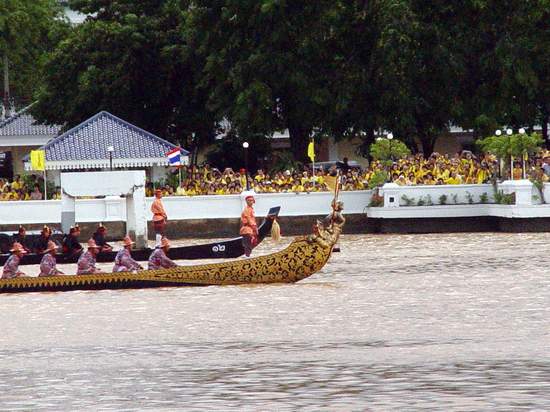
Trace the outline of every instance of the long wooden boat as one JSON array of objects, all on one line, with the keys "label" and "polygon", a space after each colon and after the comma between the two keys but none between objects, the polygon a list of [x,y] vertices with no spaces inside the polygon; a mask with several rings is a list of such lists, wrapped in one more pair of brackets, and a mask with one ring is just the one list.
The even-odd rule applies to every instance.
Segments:
[{"label": "long wooden boat", "polygon": [[158,270],[147,270],[131,273],[113,273],[86,275],[75,275],[40,277],[23,277],[11,279],[0,279],[0,293],[113,289],[144,288],[182,286],[232,285],[249,284],[290,283],[299,281],[319,271],[327,262],[341,231],[341,226],[335,225],[327,230],[318,223],[314,234],[295,238],[291,244],[281,251],[257,257],[210,264],[183,266]]},{"label": "long wooden boat", "polygon": [[[175,247],[170,248],[168,255],[172,260],[220,259],[225,259],[236,258],[244,254],[244,248],[242,242],[242,236],[229,240],[204,244]],[[280,206],[270,208],[266,217],[258,228],[258,243],[262,241],[271,231],[273,219],[277,217],[280,211]],[[142,261],[147,261],[150,255],[154,249],[147,248],[132,251],[132,255],[135,260]],[[43,255],[32,253],[22,257],[20,265],[26,265],[39,264]],[[58,254],[56,257],[58,264],[65,264],[76,263],[78,259],[78,255],[72,255]],[[111,252],[101,252],[96,259],[99,262],[114,262],[117,251]],[[0,256],[0,265],[4,265],[10,254],[4,254]]]}]

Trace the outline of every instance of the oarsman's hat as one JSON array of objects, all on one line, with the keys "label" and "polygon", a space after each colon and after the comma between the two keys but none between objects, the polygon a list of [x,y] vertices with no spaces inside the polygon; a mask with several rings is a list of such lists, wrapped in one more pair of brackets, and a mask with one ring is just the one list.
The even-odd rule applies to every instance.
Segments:
[{"label": "oarsman's hat", "polygon": [[125,239],[124,237],[123,242],[124,246],[130,246],[134,244],[135,244],[129,236],[125,236]]},{"label": "oarsman's hat", "polygon": [[11,249],[10,248],[10,252],[15,253],[17,252],[25,254],[27,252],[22,245],[18,242],[14,242]]},{"label": "oarsman's hat", "polygon": [[162,190],[157,188],[158,189],[155,189],[154,193],[157,194],[157,193],[161,193],[162,195]]},{"label": "oarsman's hat", "polygon": [[100,249],[100,248],[96,243],[94,239],[89,239],[87,243],[88,249]]},{"label": "oarsman's hat", "polygon": [[54,250],[56,250],[58,249],[58,245],[54,242],[52,241],[48,241],[47,247],[45,251],[44,250],[44,254]]},{"label": "oarsman's hat", "polygon": [[252,199],[255,203],[255,199],[253,195],[247,195],[245,198],[245,200],[247,200]]},{"label": "oarsman's hat", "polygon": [[106,231],[106,227],[102,224],[104,223],[99,223],[98,228],[98,230],[105,231]]},{"label": "oarsman's hat", "polygon": [[169,240],[165,237],[164,236],[161,240],[161,241],[160,247],[162,248],[171,246],[170,245],[170,244]]}]

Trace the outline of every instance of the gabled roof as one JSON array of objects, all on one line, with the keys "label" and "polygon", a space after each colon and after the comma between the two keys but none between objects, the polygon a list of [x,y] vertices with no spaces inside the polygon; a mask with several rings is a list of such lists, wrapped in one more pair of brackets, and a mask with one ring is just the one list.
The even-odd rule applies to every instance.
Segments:
[{"label": "gabled roof", "polygon": [[[40,149],[46,151],[46,169],[67,169],[100,168],[110,167],[109,153],[107,149],[110,145],[115,149],[112,153],[113,167],[163,166],[168,164],[166,153],[177,146],[159,137],[121,119],[106,111],[102,111],[92,117],[49,142]],[[188,152],[182,149],[182,155],[187,156]]]},{"label": "gabled roof", "polygon": [[36,121],[32,115],[28,112],[32,105],[31,104],[18,112],[13,116],[6,119],[0,122],[0,136],[7,136],[11,137],[18,136],[46,136],[53,137],[57,135],[63,126],[53,125],[54,126],[39,124],[35,124]]}]

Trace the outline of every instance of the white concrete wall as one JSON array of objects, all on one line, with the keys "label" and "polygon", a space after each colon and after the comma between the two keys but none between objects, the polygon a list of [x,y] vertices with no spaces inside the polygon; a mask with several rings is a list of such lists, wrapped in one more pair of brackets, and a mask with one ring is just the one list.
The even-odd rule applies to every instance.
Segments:
[{"label": "white concrete wall", "polygon": [[[368,208],[372,191],[342,192],[339,198],[345,202],[345,214],[354,214],[367,213],[369,217],[390,218],[429,217],[491,216],[512,217],[550,217],[550,204],[538,205],[522,205],[469,204],[453,205],[452,195],[457,192],[459,203],[468,203],[466,192],[472,193],[475,202],[479,202],[479,196],[486,192],[490,202],[494,201],[492,185],[450,185],[448,186],[403,186],[399,188],[400,192],[418,201],[419,197],[429,194],[435,206],[425,206],[403,207],[405,203],[400,200],[400,208]],[[202,219],[213,218],[238,218],[244,206],[244,202],[240,195],[219,196],[165,197],[163,201],[170,220]],[[257,195],[256,216],[264,216],[270,207],[281,206],[281,216],[322,215],[329,213],[332,193],[282,193]],[[0,224],[61,223],[61,201],[24,201],[18,202],[0,201]],[[102,199],[76,200],[76,222],[97,222],[126,221],[126,213],[125,200],[117,197],[109,197]],[[546,202],[550,203],[550,184],[545,184],[544,190]],[[448,197],[446,206],[438,206],[439,198],[443,193]],[[147,211],[153,199],[147,198]],[[148,220],[152,217],[149,213]]]},{"label": "white concrete wall", "polygon": [[[454,204],[453,195],[457,194],[457,204],[468,204],[468,192],[472,197],[474,203],[480,203],[480,195],[487,194],[488,198],[488,202],[494,202],[494,192],[492,184],[483,184],[481,185],[432,185],[410,186],[399,186],[399,205],[403,207],[406,203],[402,198],[403,194],[409,198],[414,198],[416,204],[421,197],[426,201],[429,194],[434,205],[440,204],[439,198],[443,195],[447,196],[446,205]],[[380,193],[383,194],[383,189]]]},{"label": "white concrete wall", "polygon": [[[244,206],[244,201],[240,195],[212,196],[176,197],[166,197],[162,199],[170,220],[200,219],[215,218],[238,218]],[[317,193],[305,194],[282,193],[256,195],[257,203],[255,208],[257,217],[265,215],[270,207],[281,206],[281,216],[313,215],[324,215],[330,212],[330,204],[334,195],[330,193]],[[12,201],[0,202],[0,224],[61,223],[61,200],[49,200],[47,201]],[[81,199],[76,201],[76,222],[97,222],[126,221],[126,212],[125,199],[117,197],[107,197],[103,199]],[[371,191],[359,191],[357,192],[342,192],[339,198],[345,202],[345,212],[349,214],[363,213],[370,201]],[[153,198],[147,198],[147,209],[149,211]],[[149,213],[148,220],[153,217]]]}]

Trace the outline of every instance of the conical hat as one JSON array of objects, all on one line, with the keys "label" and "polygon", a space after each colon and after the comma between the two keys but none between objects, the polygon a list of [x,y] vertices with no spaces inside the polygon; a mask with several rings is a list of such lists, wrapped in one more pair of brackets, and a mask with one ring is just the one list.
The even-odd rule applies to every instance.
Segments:
[{"label": "conical hat", "polygon": [[93,249],[91,248],[100,249],[100,248],[96,243],[94,239],[89,239],[87,243],[88,249]]},{"label": "conical hat", "polygon": [[11,252],[15,253],[16,252],[23,253],[27,253],[25,249],[23,247],[19,242],[14,242],[10,251]]},{"label": "conical hat", "polygon": [[43,252],[46,253],[58,249],[58,245],[56,243],[52,241],[48,241],[47,247],[45,251]]}]

